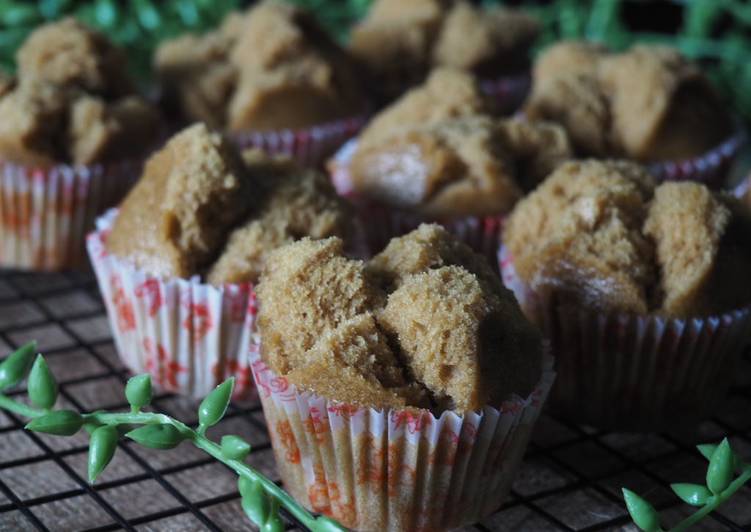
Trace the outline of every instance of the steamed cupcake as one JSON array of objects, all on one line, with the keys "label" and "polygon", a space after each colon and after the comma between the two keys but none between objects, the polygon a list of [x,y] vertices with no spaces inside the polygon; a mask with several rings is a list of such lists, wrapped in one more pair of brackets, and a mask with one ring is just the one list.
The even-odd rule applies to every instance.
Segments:
[{"label": "steamed cupcake", "polygon": [[155,68],[162,85],[165,101],[187,121],[202,121],[214,128],[224,130],[243,147],[255,146],[271,152],[293,155],[303,162],[317,163],[361,127],[367,106],[362,87],[351,58],[327,36],[310,14],[300,8],[274,0],[265,0],[245,12],[230,14],[219,29],[201,36],[185,35],[165,43],[156,51]]},{"label": "steamed cupcake", "polygon": [[425,224],[411,234],[392,240],[388,247],[367,263],[343,257],[341,241],[335,238],[316,241],[305,239],[274,251],[258,287],[260,351],[253,366],[278,465],[286,486],[302,504],[340,520],[346,526],[361,530],[446,529],[474,522],[496,509],[507,492],[553,375],[543,361],[541,335],[523,316],[511,292],[505,289],[486,261],[438,226]]},{"label": "steamed cupcake", "polygon": [[417,226],[420,220],[438,221],[462,236],[479,251],[495,256],[501,216],[509,212],[515,203],[558,165],[572,155],[566,132],[560,127],[550,123],[495,118],[488,113],[487,102],[472,77],[457,70],[441,69],[434,72],[423,85],[412,90],[376,116],[353,144],[332,163],[333,177],[341,193],[350,194],[354,200],[371,206],[362,211],[373,249],[383,247],[390,237],[403,233]]},{"label": "steamed cupcake", "polygon": [[728,162],[737,149],[739,142],[732,118],[708,80],[697,66],[672,49],[666,47],[638,45],[622,53],[613,53],[598,45],[581,42],[563,42],[548,49],[537,59],[533,72],[533,88],[524,110],[529,118],[556,121],[566,128],[578,153],[583,156],[628,158],[648,165],[658,179],[691,179],[720,184]]},{"label": "steamed cupcake", "polygon": [[728,196],[713,193],[702,184],[670,182],[656,185],[651,176],[632,162],[589,161],[565,163],[514,209],[504,230],[501,262],[505,283],[515,291],[526,314],[550,337],[560,376],[550,405],[571,419],[607,428],[663,428],[675,424],[689,424],[713,412],[723,398],[750,330],[751,285],[743,275],[751,266],[751,216],[744,206]]},{"label": "steamed cupcake", "polygon": [[304,170],[288,160],[274,158],[259,151],[240,152],[218,133],[213,133],[203,124],[197,124],[177,134],[147,162],[143,175],[118,210],[99,220],[98,231],[89,237],[89,250],[108,311],[118,351],[133,372],[151,372],[158,384],[170,390],[202,397],[231,374],[238,378],[237,393],[242,395],[249,389],[248,346],[255,329],[255,284],[273,249],[301,238],[348,237],[350,226],[348,211],[324,175],[312,170]]},{"label": "steamed cupcake", "polygon": [[84,237],[97,215],[120,200],[140,170],[141,161],[158,140],[161,122],[157,110],[137,93],[126,71],[126,55],[101,35],[70,18],[40,27],[32,33],[17,52],[17,76],[3,78],[0,84],[0,170],[4,176],[0,183],[0,241],[0,264],[9,267],[47,270],[73,267],[83,263]]},{"label": "steamed cupcake", "polygon": [[478,7],[466,1],[430,0],[377,0],[364,20],[352,29],[350,48],[354,56],[362,62],[380,99],[387,102],[399,96],[406,90],[423,82],[432,68],[443,67],[460,69],[473,74],[485,81],[483,87],[503,111],[511,111],[520,103],[528,87],[527,71],[529,66],[528,50],[538,34],[539,26],[536,20],[519,10],[502,7]]}]

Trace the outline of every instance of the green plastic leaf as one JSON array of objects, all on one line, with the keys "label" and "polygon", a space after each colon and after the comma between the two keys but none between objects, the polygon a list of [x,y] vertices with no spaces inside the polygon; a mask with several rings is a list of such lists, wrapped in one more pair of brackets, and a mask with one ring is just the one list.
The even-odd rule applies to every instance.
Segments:
[{"label": "green plastic leaf", "polygon": [[222,454],[226,459],[243,461],[248,455],[250,453],[251,447],[246,441],[239,437],[234,435],[224,435],[221,440],[221,448]]},{"label": "green plastic leaf", "polygon": [[311,529],[312,532],[346,532],[349,530],[343,526],[333,519],[326,516],[319,516],[315,521]]},{"label": "green plastic leaf", "polygon": [[285,530],[283,522],[277,512],[274,512],[264,524],[260,527],[262,532],[281,532]]},{"label": "green plastic leaf", "polygon": [[8,388],[17,384],[26,377],[34,361],[34,357],[37,351],[37,343],[33,341],[22,346],[7,357],[0,365],[0,390]]},{"label": "green plastic leaf", "polygon": [[272,514],[272,505],[263,487],[260,482],[241,476],[238,480],[238,485],[240,493],[242,497],[242,508],[251,521],[260,527],[269,520]]},{"label": "green plastic leaf", "polygon": [[676,494],[680,498],[689,505],[696,506],[701,506],[705,505],[712,494],[705,486],[689,483],[678,483],[674,484],[671,484],[671,488]]},{"label": "green plastic leaf", "polygon": [[133,409],[137,411],[150,404],[152,397],[152,387],[150,374],[142,374],[133,377],[128,380],[125,390],[126,399]]},{"label": "green plastic leaf", "polygon": [[171,449],[177,446],[187,438],[177,428],[170,424],[157,424],[153,425],[146,425],[130,431],[124,435],[147,448],[158,449]]},{"label": "green plastic leaf", "polygon": [[93,431],[90,442],[88,460],[88,481],[93,484],[98,476],[106,467],[113,457],[116,450],[119,437],[117,427],[113,426],[102,426]]},{"label": "green plastic leaf", "polygon": [[707,486],[712,493],[717,494],[722,492],[730,483],[733,477],[734,461],[734,456],[726,437],[725,437],[711,456],[706,478],[707,482]]},{"label": "green plastic leaf", "polygon": [[717,444],[701,444],[696,447],[702,455],[708,460],[710,460],[718,446]]},{"label": "green plastic leaf", "polygon": [[627,509],[633,521],[639,528],[645,532],[654,532],[658,531],[660,527],[659,522],[659,516],[657,512],[651,504],[630,490],[623,488],[622,490]]},{"label": "green plastic leaf", "polygon": [[220,421],[224,415],[229,404],[234,384],[234,376],[219,385],[201,402],[198,412],[199,427],[204,429],[214,425]]},{"label": "green plastic leaf", "polygon": [[38,354],[30,372],[28,380],[28,394],[32,403],[38,407],[44,409],[49,409],[55,404],[58,394],[58,388],[57,383],[48,366],[43,356]]},{"label": "green plastic leaf", "polygon": [[79,413],[69,410],[58,410],[34,419],[29,422],[25,428],[31,431],[51,434],[63,436],[70,436],[76,433],[82,426],[84,421]]}]

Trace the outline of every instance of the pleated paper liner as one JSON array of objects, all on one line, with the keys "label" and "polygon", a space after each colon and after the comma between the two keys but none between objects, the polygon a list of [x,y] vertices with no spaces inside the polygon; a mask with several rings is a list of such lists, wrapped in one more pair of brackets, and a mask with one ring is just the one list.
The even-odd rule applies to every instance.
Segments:
[{"label": "pleated paper liner", "polygon": [[531,78],[530,73],[526,72],[521,74],[505,76],[490,80],[488,79],[480,81],[480,91],[491,98],[495,112],[505,115],[513,113],[519,109],[526,98],[531,86]]},{"label": "pleated paper liner", "polygon": [[741,354],[751,338],[751,306],[710,317],[685,319],[602,312],[557,303],[552,299],[540,297],[517,276],[512,257],[503,245],[498,253],[504,284],[513,291],[526,314],[540,325],[550,344],[558,376],[549,401],[550,409],[572,421],[606,429],[629,430],[664,430],[674,428],[689,428],[718,410],[734,377],[734,373]]},{"label": "pleated paper liner", "polygon": [[204,397],[218,384],[232,376],[236,378],[235,399],[246,399],[253,390],[249,360],[250,348],[255,331],[256,301],[252,283],[230,284],[219,287],[204,283],[197,279],[161,278],[150,275],[130,263],[107,252],[106,241],[118,212],[113,209],[97,220],[96,230],[88,236],[87,247],[106,308],[116,348],[125,365],[135,373],[150,373],[156,385],[163,389],[198,398]]},{"label": "pleated paper liner", "polygon": [[368,120],[368,113],[333,121],[309,128],[297,129],[284,129],[277,131],[250,131],[229,133],[229,137],[241,148],[258,148],[267,153],[291,157],[304,166],[319,166],[344,143],[357,134]]},{"label": "pleated paper liner", "polygon": [[648,164],[647,168],[658,181],[696,181],[716,190],[724,187],[731,165],[748,139],[744,129],[738,128],[734,133],[718,145],[699,156],[679,161],[665,161]]},{"label": "pleated paper liner", "polygon": [[555,376],[552,370],[552,360],[548,358],[540,381],[528,398],[511,397],[498,409],[487,406],[481,411],[461,415],[448,411],[437,417],[425,409],[379,410],[338,403],[307,392],[300,392],[282,376],[278,376],[263,362],[257,350],[251,356],[253,375],[261,399],[277,462],[285,488],[301,503],[313,511],[332,516],[346,526],[359,530],[444,530],[479,521],[497,509],[507,494],[528,443],[530,435]]},{"label": "pleated paper liner", "polygon": [[403,211],[369,201],[354,194],[349,173],[349,164],[357,146],[357,139],[352,139],[341,147],[327,165],[332,182],[339,195],[347,198],[356,205],[366,241],[371,253],[376,253],[382,250],[392,238],[401,236],[414,230],[422,223],[438,222],[458,238],[479,253],[487,257],[491,265],[495,268],[497,250],[500,240],[502,216],[470,216],[458,218],[442,219],[427,218],[416,214]]},{"label": "pleated paper liner", "polygon": [[86,264],[85,249],[86,234],[93,228],[96,217],[121,200],[139,176],[142,165],[142,161],[126,161],[117,163],[86,166],[58,165],[48,168],[34,168],[0,161],[0,267],[45,271],[82,267]]}]

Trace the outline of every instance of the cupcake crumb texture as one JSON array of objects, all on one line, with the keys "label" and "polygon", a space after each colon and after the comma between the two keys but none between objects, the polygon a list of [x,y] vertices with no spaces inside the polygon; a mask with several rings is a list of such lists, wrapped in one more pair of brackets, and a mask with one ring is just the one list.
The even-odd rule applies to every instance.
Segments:
[{"label": "cupcake crumb texture", "polygon": [[687,60],[675,50],[666,47],[638,45],[622,53],[613,53],[598,45],[575,42],[562,42],[551,47],[540,56],[533,69],[533,88],[524,110],[529,118],[556,121],[566,128],[576,149],[583,155],[594,156],[626,157],[643,162],[682,159],[698,156],[722,142],[732,131],[732,122],[709,81],[697,66]]},{"label": "cupcake crumb texture", "polygon": [[530,393],[541,372],[541,336],[524,318],[512,294],[504,288],[487,263],[437,225],[424,225],[410,234],[392,240],[388,248],[368,263],[343,258],[341,241],[335,238],[318,241],[305,239],[273,251],[258,287],[259,307],[258,325],[263,337],[263,356],[273,369],[301,387],[335,400],[380,408],[416,407],[464,411],[477,410],[488,404],[498,404],[513,392],[523,396]]},{"label": "cupcake crumb texture", "polygon": [[159,130],[160,118],[156,109],[135,93],[134,85],[127,75],[125,55],[101,34],[86,27],[73,19],[69,18],[42,26],[32,33],[17,52],[18,72],[16,78],[4,77],[0,85],[0,113],[3,117],[0,127],[0,158],[20,164],[46,166],[58,163],[89,164],[112,161],[140,155],[155,142]]},{"label": "cupcake crumb texture", "polygon": [[655,185],[651,177],[637,165],[625,162],[589,160],[564,164],[530,195],[519,203],[509,218],[504,234],[504,244],[510,249],[518,276],[540,294],[555,294],[557,300],[600,310],[685,317],[712,314],[737,308],[751,301],[749,289],[743,286],[735,287],[726,272],[740,271],[751,266],[751,243],[746,235],[751,227],[741,205],[731,198],[710,191],[704,185],[686,182]]},{"label": "cupcake crumb texture", "polygon": [[219,29],[202,36],[185,35],[164,43],[156,52],[155,67],[164,89],[167,102],[187,119],[204,121],[213,127],[237,131],[248,130],[263,131],[302,128],[354,115],[363,111],[365,102],[353,61],[330,39],[309,14],[297,7],[279,2],[266,0],[244,12],[230,14]]},{"label": "cupcake crumb texture", "polygon": [[372,6],[366,18],[353,28],[350,41],[350,51],[364,66],[380,96],[387,99],[396,96],[411,86],[421,83],[432,69],[447,67],[490,78],[523,70],[527,65],[527,49],[539,32],[539,25],[535,19],[519,10],[497,7],[477,7],[466,1],[436,0],[377,0]]},{"label": "cupcake crumb texture", "polygon": [[434,219],[471,215],[493,215],[508,212],[527,190],[531,189],[559,164],[571,157],[571,149],[566,132],[559,126],[551,123],[492,118],[474,79],[469,74],[443,68],[434,72],[423,86],[413,89],[377,116],[361,135],[349,169],[353,188],[359,194],[399,208],[409,208]]},{"label": "cupcake crumb texture", "polygon": [[152,275],[187,278],[197,275],[205,276],[213,284],[256,282],[269,252],[276,247],[308,235],[320,238],[331,236],[346,236],[346,208],[324,176],[312,170],[304,170],[287,160],[274,158],[253,150],[241,154],[221,135],[211,131],[203,124],[196,124],[176,135],[147,162],[143,175],[124,201],[107,242],[109,251],[132,262]]}]

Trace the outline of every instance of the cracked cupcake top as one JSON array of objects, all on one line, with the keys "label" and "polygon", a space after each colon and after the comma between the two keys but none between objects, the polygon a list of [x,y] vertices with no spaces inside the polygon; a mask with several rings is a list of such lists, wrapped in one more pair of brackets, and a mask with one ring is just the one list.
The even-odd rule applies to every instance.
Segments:
[{"label": "cracked cupcake top", "polygon": [[47,166],[58,163],[89,164],[112,161],[142,155],[156,140],[161,120],[156,109],[135,93],[134,85],[127,74],[125,54],[108,41],[105,36],[86,27],[72,18],[44,25],[33,31],[17,53],[18,72],[15,78],[3,78],[0,89],[0,158],[21,164]]},{"label": "cracked cupcake top", "polygon": [[423,225],[408,235],[393,239],[386,249],[367,263],[343,257],[341,241],[335,238],[317,241],[306,239],[273,251],[258,287],[259,309],[258,324],[263,340],[263,357],[271,367],[297,385],[333,400],[380,408],[417,407],[463,411],[480,410],[485,404],[498,405],[513,392],[525,397],[537,382],[541,371],[541,337],[537,330],[524,318],[514,298],[484,260],[437,225]]},{"label": "cracked cupcake top", "polygon": [[347,208],[324,176],[316,171],[302,169],[287,159],[274,158],[253,150],[241,154],[219,134],[212,132],[203,124],[197,124],[175,135],[164,148],[150,158],[139,181],[125,199],[107,241],[108,249],[116,255],[125,258],[154,275],[187,278],[199,274],[215,285],[257,280],[271,250],[305,236],[317,238],[346,235]]},{"label": "cracked cupcake top", "polygon": [[551,47],[538,58],[533,70],[533,87],[525,108],[526,113],[530,118],[550,120],[562,124],[568,132],[575,147],[582,155],[597,156],[626,157],[640,161],[674,160],[694,157],[716,146],[732,132],[732,122],[711,84],[698,68],[674,50],[666,47],[638,45],[622,53],[613,53],[598,45],[579,42],[562,42]]},{"label": "cracked cupcake top", "polygon": [[716,314],[748,304],[751,299],[751,284],[743,282],[742,272],[751,266],[751,245],[749,215],[744,206],[728,196],[712,192],[701,184],[685,182],[667,182],[657,186],[640,166],[628,162],[587,160],[565,163],[532,193],[517,205],[508,220],[502,239],[514,258],[514,265],[520,278],[542,295],[555,295],[557,300],[599,310],[686,317]]}]

